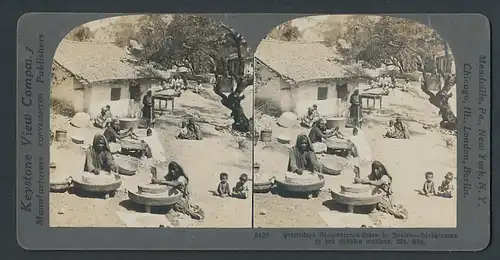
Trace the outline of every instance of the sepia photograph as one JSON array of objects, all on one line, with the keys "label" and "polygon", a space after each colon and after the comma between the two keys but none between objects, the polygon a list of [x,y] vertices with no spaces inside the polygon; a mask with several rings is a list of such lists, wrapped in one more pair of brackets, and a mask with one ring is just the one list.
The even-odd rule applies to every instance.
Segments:
[{"label": "sepia photograph", "polygon": [[259,136],[254,147],[254,226],[266,228],[319,228],[323,227],[342,228],[456,228],[457,114],[456,108],[455,65],[453,55],[448,43],[429,24],[388,16],[344,15],[325,15],[299,18],[282,24],[271,30],[255,49],[255,77],[254,136]]},{"label": "sepia photograph", "polygon": [[253,106],[254,56],[243,36],[223,23],[203,17],[183,14],[165,15],[144,14],[114,17],[93,21],[79,26],[68,33],[58,46],[52,64],[51,84],[50,207],[50,227],[149,227],[153,228],[188,227],[246,228],[252,227],[252,183],[253,175],[252,148],[255,138],[253,128]]}]

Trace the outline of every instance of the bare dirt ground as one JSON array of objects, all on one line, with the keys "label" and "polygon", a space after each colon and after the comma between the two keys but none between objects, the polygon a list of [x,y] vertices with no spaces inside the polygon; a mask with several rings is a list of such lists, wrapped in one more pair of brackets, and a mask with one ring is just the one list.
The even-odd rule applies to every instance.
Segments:
[{"label": "bare dirt ground", "polygon": [[[365,114],[366,120],[363,127],[367,141],[371,146],[373,158],[384,163],[393,177],[394,203],[401,204],[405,206],[409,212],[409,218],[405,220],[398,220],[390,216],[375,211],[361,224],[376,227],[456,227],[456,198],[449,199],[437,197],[426,197],[418,194],[424,183],[424,173],[428,171],[434,172],[434,182],[439,185],[448,171],[456,174],[456,146],[446,146],[446,139],[456,140],[454,136],[435,128],[427,130],[422,125],[436,124],[440,121],[436,109],[424,98],[419,96],[415,93],[405,93],[398,90],[393,94],[384,98],[384,107],[383,111]],[[319,213],[328,212],[335,213],[337,209],[331,209],[331,196],[327,189],[334,189],[343,183],[352,183],[354,175],[347,170],[339,176],[325,176],[326,184],[319,197],[311,199],[286,198],[270,193],[254,195],[255,220],[255,227],[329,227]],[[256,162],[261,164],[260,172],[272,176],[284,175],[288,159],[287,147],[274,141],[270,144],[260,144],[256,146],[254,154]],[[393,118],[398,113],[408,125],[412,135],[410,140],[399,140],[382,138],[389,120]],[[309,129],[301,128],[286,129],[273,124],[273,136],[284,134],[290,136],[294,144],[296,134],[303,132],[307,133]],[[349,218],[354,221],[354,217],[347,217],[342,220],[345,227],[349,226]],[[366,176],[369,172],[362,167],[362,176]]]},{"label": "bare dirt ground", "polygon": [[[244,172],[251,174],[251,149],[240,149],[231,134],[217,131],[213,124],[222,125],[230,123],[229,115],[230,111],[223,107],[216,101],[188,91],[176,100],[176,105],[174,114],[168,111],[157,117],[156,130],[159,134],[168,161],[177,160],[189,175],[192,195],[192,202],[200,206],[205,211],[205,219],[200,222],[184,218],[179,221],[178,226],[209,227],[251,227],[252,208],[251,199],[243,200],[231,198],[220,198],[212,195],[211,191],[216,190],[220,172],[228,172],[231,186],[235,184],[240,174]],[[116,212],[136,212],[142,209],[130,202],[126,194],[127,189],[136,190],[138,184],[150,181],[150,172],[145,165],[135,176],[125,177],[121,188],[116,197],[106,200],[95,198],[83,198],[67,193],[50,193],[50,226],[83,227],[124,227],[125,225],[118,216]],[[50,178],[64,178],[80,172],[83,166],[84,160],[83,148],[75,144],[54,142],[51,148],[51,161],[56,162],[57,168]],[[174,138],[178,134],[180,121],[187,114],[197,117],[202,121],[209,121],[200,125],[204,134],[204,140],[198,141],[178,140]],[[68,136],[76,135],[84,137],[90,143],[94,134],[100,133],[104,130],[89,127],[84,129],[72,127],[67,120],[61,117],[56,117],[51,121],[53,127],[68,129]]]}]

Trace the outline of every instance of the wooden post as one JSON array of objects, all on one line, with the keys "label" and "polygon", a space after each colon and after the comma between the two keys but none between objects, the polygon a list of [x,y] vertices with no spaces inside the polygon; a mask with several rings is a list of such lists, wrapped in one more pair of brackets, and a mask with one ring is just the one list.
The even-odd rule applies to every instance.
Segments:
[{"label": "wooden post", "polygon": [[146,214],[147,213],[151,213],[151,205],[144,205],[145,209]]},{"label": "wooden post", "polygon": [[347,205],[348,207],[348,212],[350,213],[354,213],[354,210],[355,206],[353,205]]}]

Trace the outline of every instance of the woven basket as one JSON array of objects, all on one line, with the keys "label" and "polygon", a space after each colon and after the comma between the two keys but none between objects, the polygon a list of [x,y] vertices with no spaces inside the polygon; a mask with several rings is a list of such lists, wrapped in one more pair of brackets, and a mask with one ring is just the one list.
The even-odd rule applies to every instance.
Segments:
[{"label": "woven basket", "polygon": [[[114,181],[109,183],[102,184],[90,183],[86,183],[82,181],[84,180],[78,179],[73,179],[73,185],[74,185],[76,189],[85,191],[90,192],[95,192],[104,193],[111,192],[116,190],[121,186],[122,182],[122,178],[118,174],[114,174]],[[90,173],[84,173],[87,174],[92,174]]]},{"label": "woven basket", "polygon": [[276,184],[277,183],[279,187],[285,190],[298,193],[310,193],[318,191],[322,188],[323,188],[325,184],[325,180],[323,176],[322,175],[318,175],[319,178],[317,183],[303,184],[297,184],[287,183],[283,180],[276,180]]},{"label": "woven basket", "polygon": [[147,145],[147,144],[137,140],[123,140],[120,145],[121,145],[121,148],[127,150],[145,150]]},{"label": "woven basket", "polygon": [[134,157],[128,156],[122,156],[119,155],[115,156],[115,162],[117,165],[119,174],[126,175],[128,176],[135,175],[139,167],[139,164],[140,160]]},{"label": "woven basket", "polygon": [[343,192],[342,190],[331,190],[331,195],[333,200],[339,203],[347,205],[360,206],[364,206],[373,205],[379,203],[382,198],[383,198],[384,194],[380,191],[376,194],[364,193],[360,194]]},{"label": "woven basket", "polygon": [[70,181],[66,180],[51,180],[49,184],[51,193],[52,192],[63,192],[67,191],[71,184]]},{"label": "woven basket", "polygon": [[272,182],[268,181],[269,182],[256,183],[254,182],[253,186],[253,190],[251,190],[255,193],[265,193],[269,192],[272,188],[274,184]]},{"label": "woven basket", "polygon": [[323,161],[322,162],[322,173],[329,175],[335,175],[333,176],[340,175],[344,167],[342,163],[337,161],[327,160]]},{"label": "woven basket", "polygon": [[75,136],[71,136],[71,139],[73,143],[78,144],[84,144],[85,140],[83,137]]},{"label": "woven basket", "polygon": [[289,144],[291,141],[292,140],[288,137],[283,135],[275,137],[277,138],[278,143],[285,144]]},{"label": "woven basket", "polygon": [[156,194],[141,193],[129,191],[128,192],[129,199],[134,202],[142,205],[157,206],[165,206],[172,205],[180,201],[182,194],[177,190],[175,189],[170,191],[171,194],[166,193]]}]

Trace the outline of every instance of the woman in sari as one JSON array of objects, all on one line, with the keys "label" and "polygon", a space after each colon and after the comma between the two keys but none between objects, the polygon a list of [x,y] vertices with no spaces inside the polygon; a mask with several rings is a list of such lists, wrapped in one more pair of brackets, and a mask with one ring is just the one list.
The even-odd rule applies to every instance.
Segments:
[{"label": "woman in sari", "polygon": [[181,139],[192,140],[202,140],[203,138],[202,132],[199,126],[195,123],[193,119],[189,119],[186,124],[184,122],[180,132],[179,133],[177,138]]},{"label": "woman in sari", "polygon": [[396,139],[410,139],[410,135],[409,130],[406,124],[402,122],[401,118],[399,117],[397,117],[395,121],[394,126],[396,137]]},{"label": "woman in sari", "polygon": [[374,193],[381,192],[385,193],[381,200],[377,205],[377,209],[382,212],[392,215],[399,219],[408,219],[408,213],[406,209],[401,205],[397,205],[393,204],[392,199],[393,192],[391,187],[393,178],[389,173],[386,168],[382,163],[378,161],[374,161],[371,166],[371,172],[366,179],[355,177],[355,183],[366,184],[375,186]]},{"label": "woman in sari", "polygon": [[148,128],[149,127],[151,127],[154,121],[154,99],[151,90],[149,90],[145,96],[143,98],[143,105],[142,114],[144,119],[146,119]]},{"label": "woman in sari", "polygon": [[359,126],[360,121],[362,117],[361,108],[361,97],[358,89],[356,89],[350,98],[350,110],[349,108],[350,117],[353,121],[354,119],[354,124],[355,126]]},{"label": "woman in sari", "polygon": [[101,128],[105,128],[111,121],[113,117],[110,110],[111,109],[110,105],[106,105],[106,106],[102,108],[100,114],[95,120],[94,125]]},{"label": "woman in sari", "polygon": [[297,137],[295,146],[290,149],[289,156],[289,160],[287,168],[287,171],[290,172],[296,173],[300,175],[305,171],[314,172],[321,172],[321,165],[316,156],[313,150],[311,142],[307,135],[303,134],[297,135]]},{"label": "woman in sari", "polygon": [[309,107],[307,113],[301,120],[301,126],[311,128],[314,124],[319,118],[319,115],[315,111],[313,107]]},{"label": "woman in sari", "polygon": [[110,151],[109,145],[106,139],[103,135],[98,134],[93,137],[93,144],[87,150],[85,154],[86,155],[84,167],[84,171],[93,173],[97,175],[102,171],[111,172],[117,172],[117,166],[114,161],[113,157]]},{"label": "woman in sari", "polygon": [[168,171],[163,180],[156,178],[156,172],[153,173],[152,183],[156,184],[160,184],[167,185],[178,191],[182,194],[181,200],[174,205],[174,210],[187,215],[194,219],[199,220],[203,219],[204,215],[203,211],[199,206],[191,204],[190,200],[189,183],[189,178],[187,174],[184,170],[181,165],[174,161],[171,161],[168,166]]}]

